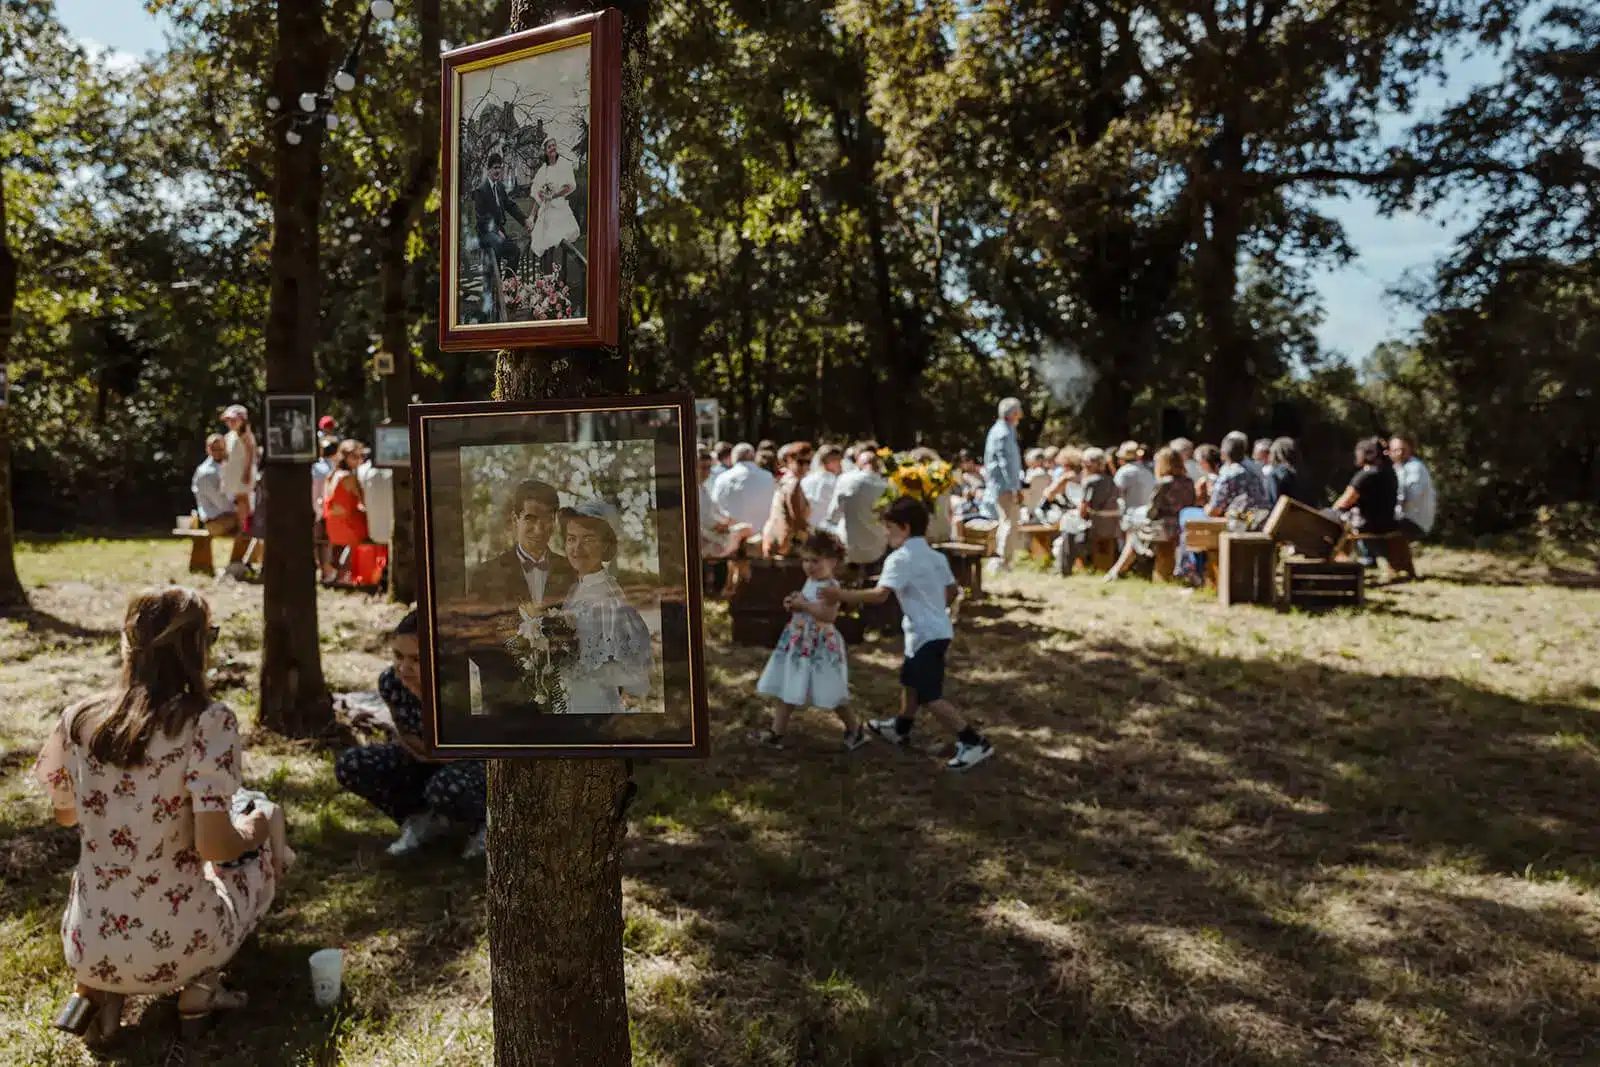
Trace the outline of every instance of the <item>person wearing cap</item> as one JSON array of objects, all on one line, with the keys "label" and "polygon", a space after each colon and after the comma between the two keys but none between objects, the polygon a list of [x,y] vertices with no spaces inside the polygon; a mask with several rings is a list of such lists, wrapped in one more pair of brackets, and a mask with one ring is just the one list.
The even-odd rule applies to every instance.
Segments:
[{"label": "person wearing cap", "polygon": [[238,403],[225,408],[220,419],[228,428],[226,443],[226,459],[223,464],[222,491],[233,500],[239,528],[228,571],[236,577],[243,572],[243,561],[248,545],[258,452],[256,440],[250,427],[248,410]]},{"label": "person wearing cap", "polygon": [[621,517],[616,508],[602,501],[588,501],[560,511],[564,550],[578,578],[565,600],[564,610],[573,617],[578,640],[577,660],[562,673],[569,714],[617,714],[641,711],[640,702],[649,693],[652,656],[651,634],[641,614],[628,602],[624,590],[606,568],[618,555]]},{"label": "person wearing cap", "polygon": [[331,415],[323,415],[318,422],[318,429],[319,447],[325,456],[327,446],[330,442],[336,447],[340,441],[339,430],[336,420]]},{"label": "person wearing cap", "polygon": [[1124,511],[1147,507],[1150,503],[1156,486],[1156,475],[1139,461],[1143,448],[1137,441],[1129,440],[1122,443],[1117,450],[1116,457],[1119,465],[1114,477],[1114,482],[1122,498]]}]

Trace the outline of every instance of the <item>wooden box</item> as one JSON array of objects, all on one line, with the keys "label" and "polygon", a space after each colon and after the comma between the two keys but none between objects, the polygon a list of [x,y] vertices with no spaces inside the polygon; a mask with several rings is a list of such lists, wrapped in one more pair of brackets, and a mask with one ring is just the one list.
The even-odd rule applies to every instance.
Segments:
[{"label": "wooden box", "polygon": [[1311,559],[1295,556],[1285,560],[1282,566],[1283,588],[1282,602],[1286,607],[1316,610],[1346,607],[1361,608],[1364,604],[1365,569],[1358,563]]},{"label": "wooden box", "polygon": [[1266,533],[1231,532],[1222,534],[1219,539],[1218,601],[1225,606],[1240,604],[1271,604],[1276,600],[1274,566],[1277,543]]},{"label": "wooden box", "polygon": [[1333,556],[1343,534],[1343,525],[1312,508],[1288,497],[1279,496],[1262,531],[1277,541],[1289,544],[1296,555],[1310,559],[1327,559]]},{"label": "wooden box", "polygon": [[783,599],[790,593],[799,591],[806,580],[799,560],[776,560],[754,559],[748,562],[749,574],[745,581],[741,582],[730,598],[729,607],[733,643],[737,645],[769,648],[775,646],[790,618],[790,613],[783,609]]}]

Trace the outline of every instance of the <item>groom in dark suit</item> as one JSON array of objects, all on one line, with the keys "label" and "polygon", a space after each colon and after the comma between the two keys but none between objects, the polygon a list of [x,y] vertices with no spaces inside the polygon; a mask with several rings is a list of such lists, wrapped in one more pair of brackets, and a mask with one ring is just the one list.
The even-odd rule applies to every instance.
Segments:
[{"label": "groom in dark suit", "polygon": [[503,157],[495,153],[488,160],[486,180],[473,190],[473,201],[477,232],[481,245],[494,249],[505,267],[515,269],[521,254],[521,247],[506,235],[505,229],[508,217],[515,219],[526,228],[530,225],[527,215],[504,188],[505,170]]},{"label": "groom in dark suit", "polygon": [[[541,481],[527,480],[517,485],[507,505],[514,543],[511,548],[476,567],[468,576],[468,594],[473,601],[509,610],[513,627],[518,606],[530,602],[542,606],[560,606],[578,578],[567,560],[551,552],[549,546],[557,527],[559,499],[555,488]],[[501,647],[474,651],[472,658],[478,665],[485,707],[491,712],[529,705],[530,701],[519,688],[520,673],[513,659]]]}]

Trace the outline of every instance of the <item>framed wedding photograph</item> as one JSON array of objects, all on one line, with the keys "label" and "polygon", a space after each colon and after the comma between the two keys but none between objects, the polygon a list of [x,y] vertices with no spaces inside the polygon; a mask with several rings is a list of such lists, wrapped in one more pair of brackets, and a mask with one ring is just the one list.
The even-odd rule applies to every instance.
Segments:
[{"label": "framed wedding photograph", "polygon": [[530,402],[413,405],[409,410],[418,565],[425,745],[436,757],[705,757],[708,747],[699,550],[693,400],[683,395]]},{"label": "framed wedding photograph", "polygon": [[410,430],[408,425],[384,423],[374,427],[374,443],[372,460],[374,467],[387,468],[405,468],[410,466]]},{"label": "framed wedding photograph", "polygon": [[618,210],[620,151],[621,14],[613,8],[446,53],[443,58],[440,347],[446,351],[617,344],[619,291]]},{"label": "framed wedding photograph", "polygon": [[317,459],[316,417],[314,396],[307,394],[271,394],[265,398],[265,418],[266,428],[263,457],[264,462],[296,462],[310,464]]}]

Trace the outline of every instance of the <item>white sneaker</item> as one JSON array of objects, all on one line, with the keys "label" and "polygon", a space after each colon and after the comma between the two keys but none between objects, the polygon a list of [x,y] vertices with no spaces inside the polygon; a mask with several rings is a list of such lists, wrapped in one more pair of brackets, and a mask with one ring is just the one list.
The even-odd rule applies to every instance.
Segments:
[{"label": "white sneaker", "polygon": [[905,734],[899,733],[895,717],[882,719],[870,720],[866,723],[866,729],[879,738],[892,744],[902,747],[909,745],[909,733]]},{"label": "white sneaker", "polygon": [[400,837],[389,846],[387,851],[390,856],[404,856],[415,851],[444,832],[448,825],[447,820],[431,814],[426,813],[409,816],[402,825]]},{"label": "white sneaker", "polygon": [[946,764],[948,769],[958,771],[968,770],[991,756],[994,752],[993,745],[986,739],[981,741],[976,745],[970,745],[958,741],[955,754]]},{"label": "white sneaker", "polygon": [[486,826],[482,826],[470,835],[462,852],[462,858],[469,861],[483,858],[486,853]]}]

